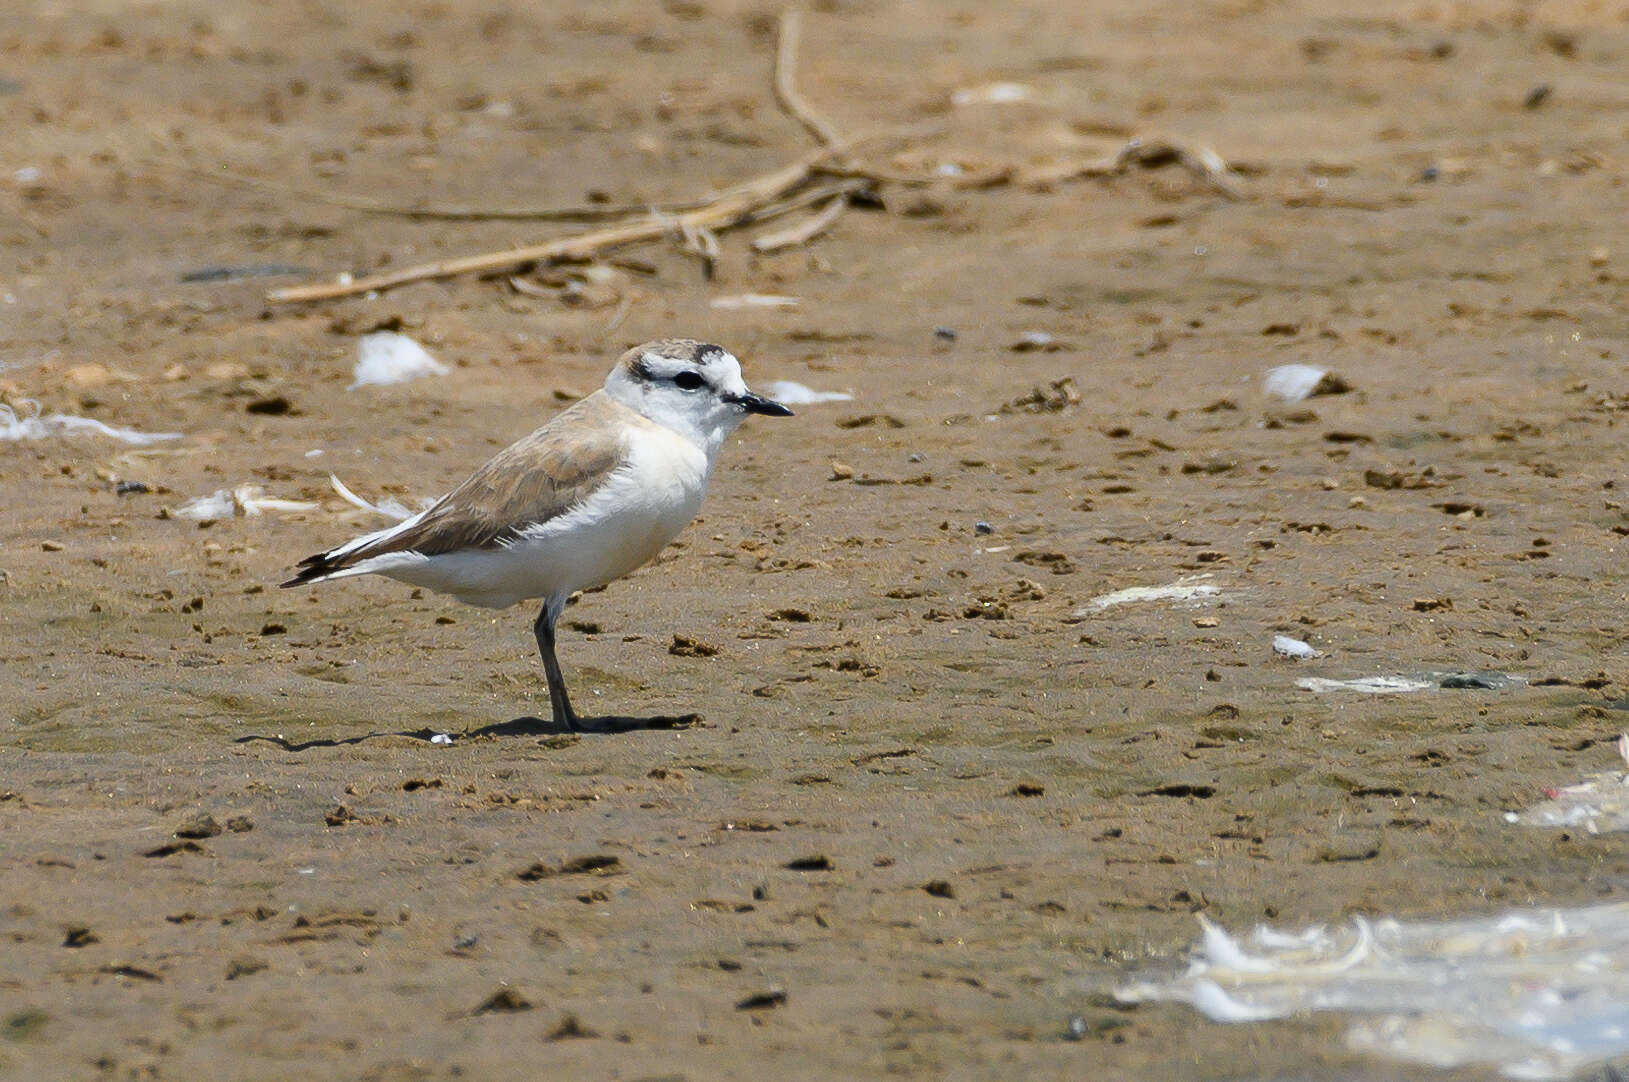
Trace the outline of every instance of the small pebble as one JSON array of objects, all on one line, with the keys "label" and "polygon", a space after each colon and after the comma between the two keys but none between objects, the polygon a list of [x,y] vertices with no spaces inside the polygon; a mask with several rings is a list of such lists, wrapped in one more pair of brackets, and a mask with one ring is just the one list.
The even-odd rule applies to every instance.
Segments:
[{"label": "small pebble", "polygon": [[995,533],[995,528],[989,523],[985,521],[977,521],[974,528],[977,535],[990,535]]},{"label": "small pebble", "polygon": [[938,326],[934,328],[933,334],[936,338],[943,341],[951,342],[955,341],[957,337],[957,333],[953,328],[946,326]]},{"label": "small pebble", "polygon": [[115,489],[116,494],[122,496],[132,494],[140,494],[150,492],[149,488],[145,483],[138,481],[123,481],[118,483]]},{"label": "small pebble", "polygon": [[431,736],[430,743],[437,745],[451,745],[453,742],[451,735],[446,733],[436,733]]},{"label": "small pebble", "polygon": [[1088,1028],[1085,1018],[1079,1014],[1072,1014],[1068,1020],[1065,1033],[1065,1039],[1072,1041],[1079,1041],[1084,1040],[1088,1033]]}]

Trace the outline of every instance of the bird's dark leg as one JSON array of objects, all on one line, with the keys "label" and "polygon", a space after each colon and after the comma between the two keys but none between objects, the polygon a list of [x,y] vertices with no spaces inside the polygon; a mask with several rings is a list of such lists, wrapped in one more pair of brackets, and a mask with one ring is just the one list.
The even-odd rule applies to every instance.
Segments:
[{"label": "bird's dark leg", "polygon": [[545,671],[550,696],[553,728],[561,732],[586,733],[623,733],[637,730],[683,728],[700,722],[699,715],[644,717],[611,716],[580,718],[571,707],[555,651],[555,626],[565,606],[566,596],[547,598],[534,625],[534,630]]},{"label": "bird's dark leg", "polygon": [[564,731],[583,732],[580,721],[571,706],[555,651],[555,625],[564,606],[564,598],[551,597],[545,601],[534,626],[534,630],[545,671],[554,725]]}]

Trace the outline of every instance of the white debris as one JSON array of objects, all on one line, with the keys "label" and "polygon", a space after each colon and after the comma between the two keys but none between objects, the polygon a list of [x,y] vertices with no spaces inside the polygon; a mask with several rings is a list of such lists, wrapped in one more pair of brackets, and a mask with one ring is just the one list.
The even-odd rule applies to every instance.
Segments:
[{"label": "white debris", "polygon": [[1230,997],[1222,987],[1211,980],[1201,978],[1194,981],[1192,1005],[1208,1018],[1214,1021],[1227,1022],[1250,1022],[1271,1020],[1280,1017],[1273,1008],[1255,1006]]},{"label": "white debris", "polygon": [[1309,365],[1296,363],[1275,367],[1268,372],[1263,384],[1264,391],[1288,402],[1302,401],[1312,395],[1318,386],[1329,373],[1327,369]]},{"label": "white debris", "polygon": [[783,309],[797,307],[801,302],[800,298],[794,296],[770,294],[747,293],[743,294],[715,297],[710,302],[710,307],[720,310],[737,310],[757,308],[772,308]]},{"label": "white debris", "polygon": [[1323,656],[1321,652],[1315,649],[1304,641],[1280,634],[1273,637],[1272,648],[1277,655],[1295,660],[1304,660],[1313,659]]},{"label": "white debris", "polygon": [[1436,682],[1414,677],[1390,675],[1381,675],[1348,679],[1304,678],[1297,680],[1297,686],[1305,690],[1321,693],[1340,691],[1349,691],[1372,694],[1393,694],[1414,692],[1438,687]]},{"label": "white debris", "polygon": [[29,416],[20,416],[12,406],[0,402],[0,439],[13,441],[90,433],[109,437],[138,446],[182,438],[182,433],[148,433],[108,425],[95,419],[58,413],[41,416],[39,403],[32,400],[23,400],[20,404],[30,411]]},{"label": "white debris", "polygon": [[[1590,775],[1581,782],[1570,786],[1546,790],[1546,800],[1523,812],[1506,814],[1506,821],[1530,826],[1581,828],[1592,834],[1629,831],[1629,773],[1608,771]],[[1619,756],[1629,765],[1629,734],[1620,734],[1616,744]]]},{"label": "white debris", "polygon": [[450,734],[444,733],[435,733],[430,738],[430,743],[437,745],[450,745],[454,742]]},{"label": "white debris", "polygon": [[209,495],[190,500],[175,512],[179,516],[198,520],[228,518],[236,515],[237,505],[230,490],[221,489]]},{"label": "white debris", "polygon": [[229,490],[223,489],[206,496],[196,498],[179,507],[174,513],[182,517],[199,520],[209,520],[234,517],[238,515],[256,516],[264,512],[298,512],[316,509],[319,505],[314,502],[267,497],[259,485],[245,484]]},{"label": "white debris", "polygon": [[815,390],[795,381],[782,380],[771,382],[765,385],[765,392],[775,400],[787,405],[813,404],[854,400],[853,395],[841,392]]},{"label": "white debris", "polygon": [[955,91],[952,96],[952,103],[957,106],[964,106],[984,104],[1008,104],[1025,102],[1033,99],[1037,95],[1033,88],[1025,84],[1009,81],[1001,81]]},{"label": "white debris", "polygon": [[416,513],[390,496],[376,503],[372,503],[357,495],[339,480],[336,475],[330,474],[330,483],[340,497],[359,509],[385,516],[397,521],[402,521],[412,517]]},{"label": "white debris", "polygon": [[1527,678],[1519,675],[1489,670],[1474,671],[1432,671],[1368,676],[1349,679],[1305,678],[1297,681],[1297,686],[1318,693],[1345,691],[1373,694],[1394,694],[1436,689],[1449,690],[1500,691],[1527,686]]},{"label": "white debris", "polygon": [[1220,588],[1202,581],[1212,576],[1206,575],[1185,576],[1170,584],[1159,586],[1130,587],[1092,598],[1085,607],[1074,613],[1076,617],[1091,615],[1122,604],[1152,601],[1204,601],[1220,594]]},{"label": "white debris", "polygon": [[353,381],[348,391],[362,386],[396,384],[431,375],[446,375],[450,370],[437,361],[420,345],[408,336],[388,331],[364,335],[359,342],[358,359],[353,371]]},{"label": "white debris", "polygon": [[1347,1045],[1354,1049],[1447,1068],[1468,1064],[1490,1064],[1512,1079],[1566,1079],[1598,1063],[1629,1053],[1629,904],[1621,902],[1577,909],[1524,910],[1451,922],[1354,919],[1348,928],[1332,931],[1319,926],[1292,935],[1261,927],[1243,941],[1201,918],[1205,937],[1183,974],[1146,980],[1115,992],[1125,1002],[1186,1002],[1216,1022],[1254,1022],[1316,1011],[1339,1011],[1367,1016],[1347,1029]]}]

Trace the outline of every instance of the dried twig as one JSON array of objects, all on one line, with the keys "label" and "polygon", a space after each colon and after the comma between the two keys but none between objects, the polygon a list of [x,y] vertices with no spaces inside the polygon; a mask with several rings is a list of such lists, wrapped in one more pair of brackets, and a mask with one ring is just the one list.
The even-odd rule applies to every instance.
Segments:
[{"label": "dried twig", "polygon": [[683,250],[699,259],[702,264],[704,279],[711,281],[715,276],[717,262],[721,255],[721,248],[716,233],[710,228],[681,220],[680,229]]},{"label": "dried twig", "polygon": [[[365,277],[275,290],[266,295],[270,304],[335,299],[413,282],[476,273],[511,272],[540,262],[588,260],[616,247],[673,236],[698,236],[773,218],[814,203],[825,204],[820,214],[781,233],[759,238],[759,252],[809,240],[834,222],[848,198],[875,186],[881,179],[901,184],[907,179],[873,172],[840,161],[838,157],[861,141],[816,149],[785,166],[735,186],[683,213],[649,212],[625,222],[594,231],[526,247],[415,266]],[[961,179],[964,185],[991,186],[1012,182],[1040,188],[1080,177],[1118,175],[1134,167],[1151,168],[1175,162],[1229,198],[1242,198],[1228,177],[1226,162],[1207,147],[1186,147],[1167,140],[1131,140],[1110,155],[1020,171],[1005,166]],[[903,137],[898,133],[881,133],[864,141]],[[825,184],[810,184],[816,175],[831,178]]]},{"label": "dried twig", "polygon": [[875,190],[876,184],[862,175],[852,175],[838,180],[802,187],[790,194],[784,199],[766,204],[753,212],[747,223],[768,220],[800,208],[814,205],[835,197],[860,197]]},{"label": "dried twig", "polygon": [[335,299],[415,282],[478,273],[511,272],[540,262],[588,260],[611,248],[684,233],[686,229],[717,230],[761,220],[806,205],[807,199],[791,197],[794,190],[807,182],[815,164],[833,152],[823,147],[791,163],[726,191],[696,210],[677,215],[650,214],[600,230],[515,249],[417,265],[368,276],[274,290],[266,295],[267,302],[276,304]]},{"label": "dried twig", "polygon": [[816,171],[835,177],[859,177],[869,179],[877,186],[888,185],[913,188],[930,187],[946,187],[958,190],[974,190],[998,187],[1012,181],[1019,170],[1016,166],[1008,164],[972,171],[924,174],[885,169],[844,162],[819,166]]},{"label": "dried twig", "polygon": [[1229,177],[1229,166],[1213,149],[1202,145],[1187,146],[1163,139],[1132,138],[1112,154],[1085,161],[1070,161],[1023,171],[1016,179],[1021,184],[1032,187],[1044,187],[1081,177],[1119,175],[1134,167],[1154,168],[1173,163],[1180,165],[1196,178],[1208,184],[1228,199],[1242,199],[1242,193]]},{"label": "dried twig", "polygon": [[801,27],[801,14],[796,8],[789,8],[783,12],[779,25],[777,55],[774,79],[775,96],[782,108],[793,117],[823,146],[836,147],[841,142],[834,128],[805,101],[795,88],[794,77]]},{"label": "dried twig", "polygon": [[842,214],[848,206],[848,197],[840,196],[830,200],[823,209],[803,221],[778,231],[761,234],[751,242],[752,249],[759,253],[767,253],[803,244],[827,230]]},{"label": "dried twig", "polygon": [[602,331],[602,337],[608,338],[618,330],[631,311],[633,304],[632,295],[624,294],[618,303],[615,310]]}]

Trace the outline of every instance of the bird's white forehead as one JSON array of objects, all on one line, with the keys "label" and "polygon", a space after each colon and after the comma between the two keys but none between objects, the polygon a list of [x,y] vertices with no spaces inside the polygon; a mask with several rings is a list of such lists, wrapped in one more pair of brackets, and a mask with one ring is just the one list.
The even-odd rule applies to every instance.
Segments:
[{"label": "bird's white forehead", "polygon": [[681,371],[698,370],[715,378],[731,375],[740,376],[740,365],[738,359],[721,347],[703,344],[676,349],[647,348],[638,355],[636,369],[642,369],[647,378],[670,378]]}]

